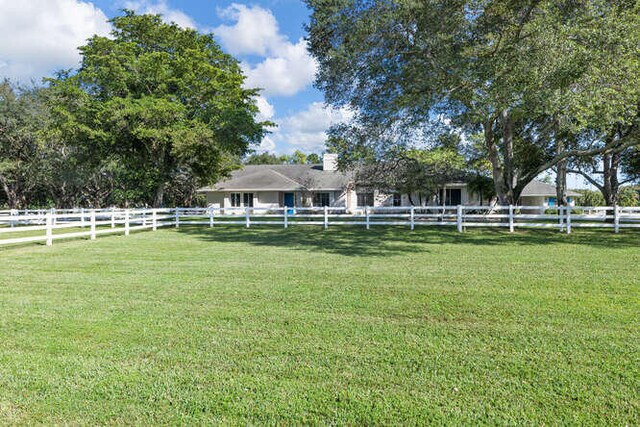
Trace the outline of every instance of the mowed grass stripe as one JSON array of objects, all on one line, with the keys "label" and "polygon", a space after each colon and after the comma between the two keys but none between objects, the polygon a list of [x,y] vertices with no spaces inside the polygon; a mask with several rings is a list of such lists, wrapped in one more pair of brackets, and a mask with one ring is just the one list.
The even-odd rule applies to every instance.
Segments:
[{"label": "mowed grass stripe", "polygon": [[569,236],[550,231],[507,232],[477,229],[463,234],[448,229],[363,228],[337,227],[325,231],[315,227],[278,228],[183,227],[121,236],[62,242],[51,247],[33,246],[0,249],[3,262],[0,283],[0,417],[10,423],[298,423],[479,423],[552,424],[556,423],[637,424],[639,417],[640,234],[580,230]]}]

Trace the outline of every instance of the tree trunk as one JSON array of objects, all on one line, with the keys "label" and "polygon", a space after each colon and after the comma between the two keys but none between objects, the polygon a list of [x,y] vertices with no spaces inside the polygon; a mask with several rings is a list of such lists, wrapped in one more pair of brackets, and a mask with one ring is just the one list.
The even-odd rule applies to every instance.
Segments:
[{"label": "tree trunk", "polygon": [[165,182],[162,182],[157,185],[154,197],[153,206],[153,207],[158,208],[162,207],[163,203],[164,193]]},{"label": "tree trunk", "polygon": [[[567,166],[567,159],[561,161],[557,164],[556,171],[556,190],[557,206],[565,206],[568,204],[567,195],[567,186],[566,182]],[[564,142],[559,138],[557,138],[556,143],[556,152],[557,154],[561,153],[564,149]]]},{"label": "tree trunk", "polygon": [[496,146],[493,129],[493,120],[491,119],[483,123],[485,146],[486,147],[489,159],[492,165],[492,174],[496,196],[500,205],[508,204],[507,197],[507,189],[505,188],[504,173],[497,146]]},{"label": "tree trunk", "polygon": [[607,206],[614,206],[618,203],[619,188],[618,172],[621,158],[621,154],[616,152],[612,154],[607,154],[603,156],[603,180],[602,193]]},{"label": "tree trunk", "polygon": [[508,109],[505,109],[501,114],[501,118],[503,129],[504,166],[504,186],[506,189],[506,204],[515,204],[516,200],[514,200],[514,192],[515,178],[513,160],[514,155],[513,150],[513,120]]},{"label": "tree trunk", "polygon": [[602,192],[605,202],[606,206],[613,206],[613,193],[611,183],[611,154],[607,154],[603,156],[603,181]]},{"label": "tree trunk", "polygon": [[11,188],[7,181],[0,175],[0,182],[2,183],[2,187],[7,199],[8,207],[11,209],[20,209],[20,200],[15,190]]}]

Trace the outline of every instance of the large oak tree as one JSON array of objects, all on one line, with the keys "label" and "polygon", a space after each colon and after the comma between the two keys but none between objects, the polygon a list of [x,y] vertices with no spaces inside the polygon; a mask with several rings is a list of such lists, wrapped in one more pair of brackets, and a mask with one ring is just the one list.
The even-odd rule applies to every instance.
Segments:
[{"label": "large oak tree", "polygon": [[408,141],[416,130],[430,126],[434,119],[444,116],[469,133],[482,133],[487,158],[491,161],[495,191],[501,203],[516,203],[524,186],[542,171],[558,165],[564,170],[568,158],[602,153],[619,146],[604,145],[578,146],[572,136],[588,127],[604,128],[631,121],[637,113],[639,67],[637,47],[640,41],[640,7],[636,1],[572,0],[434,0],[416,1],[306,0],[313,11],[309,28],[310,49],[320,66],[316,82],[331,105],[352,107],[356,112],[356,127],[373,130],[368,141],[374,145],[383,140],[380,131]]},{"label": "large oak tree", "polygon": [[193,182],[192,187],[213,182],[226,173],[247,151],[251,144],[261,141],[268,123],[256,121],[255,89],[244,88],[244,77],[237,60],[222,51],[212,36],[164,22],[157,15],[137,15],[129,10],[112,20],[113,30],[110,37],[94,36],[80,50],[83,59],[77,72],[65,73],[49,81],[56,100],[53,114],[59,125],[59,138],[80,141],[93,147],[95,156],[107,160],[102,166],[117,182],[114,188],[122,202],[147,203],[156,206],[163,205],[165,192],[174,182],[188,178]]}]

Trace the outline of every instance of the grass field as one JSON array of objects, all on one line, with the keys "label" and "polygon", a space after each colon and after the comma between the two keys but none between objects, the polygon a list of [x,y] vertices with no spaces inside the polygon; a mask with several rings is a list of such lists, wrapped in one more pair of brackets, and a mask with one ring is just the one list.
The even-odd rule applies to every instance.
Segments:
[{"label": "grass field", "polygon": [[552,231],[508,232],[478,229],[461,235],[449,229],[393,229],[329,228],[252,229],[203,227],[165,230],[57,243],[51,248],[40,245],[0,248],[0,420],[5,423],[134,424],[218,423],[343,424],[586,424],[637,425],[640,421],[640,234],[580,231],[568,236]]}]

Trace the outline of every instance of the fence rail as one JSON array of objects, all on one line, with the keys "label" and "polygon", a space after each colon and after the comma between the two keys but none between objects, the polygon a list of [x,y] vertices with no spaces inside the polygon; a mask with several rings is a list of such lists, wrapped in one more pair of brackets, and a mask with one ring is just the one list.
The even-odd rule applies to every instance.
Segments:
[{"label": "fence rail", "polygon": [[349,212],[346,208],[331,207],[317,208],[223,208],[122,209],[26,210],[0,210],[0,245],[5,245],[45,241],[47,245],[52,245],[54,240],[87,237],[94,240],[98,235],[120,233],[127,235],[132,231],[171,226],[178,228],[183,225],[201,225],[212,227],[223,225],[240,225],[248,228],[253,226],[268,225],[286,228],[297,225],[316,225],[325,227],[348,225],[370,228],[377,226],[405,226],[411,229],[424,226],[451,226],[462,232],[469,227],[506,227],[512,232],[517,228],[555,228],[562,232],[571,233],[573,228],[610,228],[616,233],[625,228],[640,228],[640,207],[560,207],[552,211],[543,206],[439,206],[409,207],[362,207]]}]

